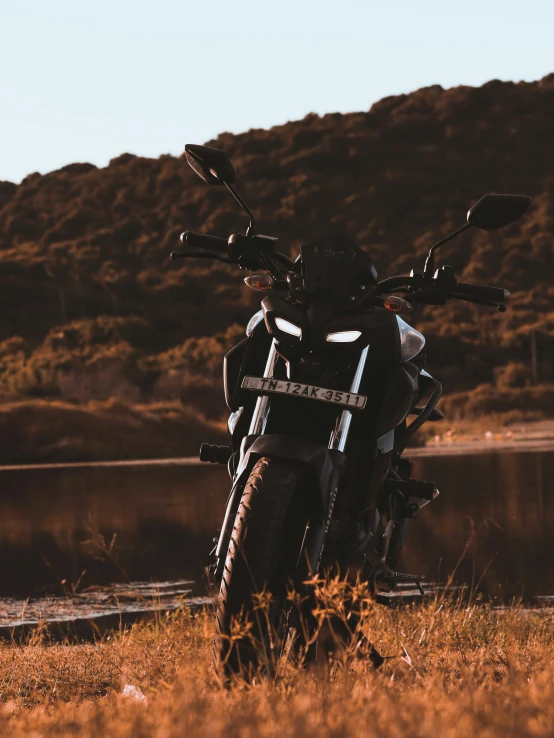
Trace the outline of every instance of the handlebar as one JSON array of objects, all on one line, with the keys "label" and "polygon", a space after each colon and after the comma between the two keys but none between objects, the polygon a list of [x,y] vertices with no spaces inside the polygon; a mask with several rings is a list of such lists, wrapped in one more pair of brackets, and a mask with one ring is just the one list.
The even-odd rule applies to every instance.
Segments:
[{"label": "handlebar", "polygon": [[446,285],[442,285],[436,280],[423,281],[421,275],[414,276],[392,277],[384,280],[378,284],[375,291],[376,296],[388,292],[407,292],[406,298],[410,301],[425,304],[444,304],[447,299],[453,298],[496,307],[505,309],[504,303],[510,298],[510,293],[502,288],[456,282]]},{"label": "handlebar", "polygon": [[228,252],[228,242],[225,238],[209,235],[202,234],[190,231],[186,231],[181,234],[180,239],[182,243],[190,247],[197,248],[209,248],[217,251]]},{"label": "handlebar", "polygon": [[[449,267],[444,267],[430,280],[423,273],[413,272],[411,276],[391,277],[380,282],[372,292],[368,292],[364,302],[378,305],[382,303],[381,293],[404,292],[409,300],[416,303],[432,305],[445,304],[447,299],[453,298],[495,307],[505,311],[505,303],[510,297],[510,293],[502,288],[457,282],[454,272],[442,272]],[[180,235],[180,241],[188,246],[226,253],[227,258],[222,257],[217,253],[195,252],[172,252],[171,258],[207,258],[237,264],[242,268],[253,269],[260,268],[267,269],[277,281],[283,281],[283,276],[277,267],[275,262],[280,262],[287,269],[292,269],[293,263],[288,257],[274,250],[272,242],[277,241],[266,236],[231,236],[228,242],[225,238],[186,231]]]},{"label": "handlebar", "polygon": [[[195,252],[183,252],[175,251],[171,253],[171,259],[184,258],[208,258],[231,264],[236,264],[242,268],[253,270],[258,269],[267,269],[276,280],[282,280],[283,276],[276,263],[284,265],[286,269],[292,269],[295,264],[285,255],[275,251],[274,245],[277,239],[259,234],[248,236],[240,234],[235,234],[226,239],[215,236],[202,234],[190,231],[186,231],[181,234],[180,239],[182,243],[188,246],[204,249],[210,249],[211,253]],[[225,257],[213,252],[225,252]]]}]

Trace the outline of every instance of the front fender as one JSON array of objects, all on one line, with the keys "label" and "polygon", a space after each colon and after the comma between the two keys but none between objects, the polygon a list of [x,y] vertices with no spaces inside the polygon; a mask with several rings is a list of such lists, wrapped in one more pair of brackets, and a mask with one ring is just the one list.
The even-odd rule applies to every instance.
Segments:
[{"label": "front fender", "polygon": [[[265,456],[286,461],[291,461],[303,463],[310,467],[319,485],[323,507],[327,508],[329,500],[329,482],[338,475],[342,477],[347,461],[346,455],[342,452],[287,435],[270,434],[256,437],[252,443],[252,437],[244,438],[246,449],[241,458],[237,472],[237,477],[242,476],[248,469],[248,473],[259,458]],[[251,445],[247,444],[250,438]]]},{"label": "front fender", "polygon": [[240,459],[233,485],[228,501],[224,520],[216,551],[216,555],[219,561],[225,556],[241,494],[250,473],[259,458],[265,457],[305,464],[310,470],[318,486],[320,506],[318,511],[322,521],[330,520],[338,486],[346,469],[347,457],[342,452],[287,435],[270,434],[259,436],[248,436],[244,438],[241,446]]}]

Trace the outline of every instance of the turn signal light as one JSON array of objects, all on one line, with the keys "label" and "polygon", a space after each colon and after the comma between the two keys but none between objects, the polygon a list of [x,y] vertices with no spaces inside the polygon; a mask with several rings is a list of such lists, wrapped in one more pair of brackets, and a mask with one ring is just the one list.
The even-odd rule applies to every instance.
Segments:
[{"label": "turn signal light", "polygon": [[391,312],[396,313],[408,312],[412,310],[412,305],[407,301],[397,296],[388,296],[384,302],[384,306],[387,310]]},{"label": "turn signal light", "polygon": [[252,275],[244,278],[244,283],[250,288],[257,291],[268,291],[272,289],[274,280],[270,275]]}]

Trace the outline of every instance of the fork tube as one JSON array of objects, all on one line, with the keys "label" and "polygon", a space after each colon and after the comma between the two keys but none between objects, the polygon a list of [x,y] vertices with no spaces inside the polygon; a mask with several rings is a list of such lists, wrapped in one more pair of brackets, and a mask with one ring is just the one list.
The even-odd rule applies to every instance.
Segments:
[{"label": "fork tube", "polygon": [[[352,412],[348,410],[343,410],[336,426],[331,435],[329,443],[329,448],[343,452],[345,448],[352,418]],[[369,349],[367,345],[362,351],[350,390],[351,393],[357,393],[359,389],[365,366]]]},{"label": "fork tube", "polygon": [[[249,431],[249,435],[259,435],[263,434],[267,422],[267,418],[269,410],[269,398],[266,394],[257,398],[255,409],[252,418]],[[274,338],[272,342],[263,376],[266,378],[272,378],[278,356],[276,348],[276,342]]]}]

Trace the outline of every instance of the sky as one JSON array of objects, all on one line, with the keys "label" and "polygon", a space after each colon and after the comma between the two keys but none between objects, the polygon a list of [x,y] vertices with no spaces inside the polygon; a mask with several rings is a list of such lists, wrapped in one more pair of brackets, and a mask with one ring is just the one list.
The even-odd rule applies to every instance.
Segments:
[{"label": "sky", "polygon": [[0,0],[0,180],[21,181],[28,173],[53,171],[69,163],[88,161],[100,166],[124,152],[153,157],[166,153],[181,155],[185,143],[204,143],[223,131],[242,132],[252,128],[266,128],[304,117],[308,113],[367,111],[376,100],[436,83],[448,88],[459,84],[479,85],[491,79],[534,81],[554,71],[554,2],[550,0],[463,0],[249,0],[158,0],[149,3],[142,0]]}]

